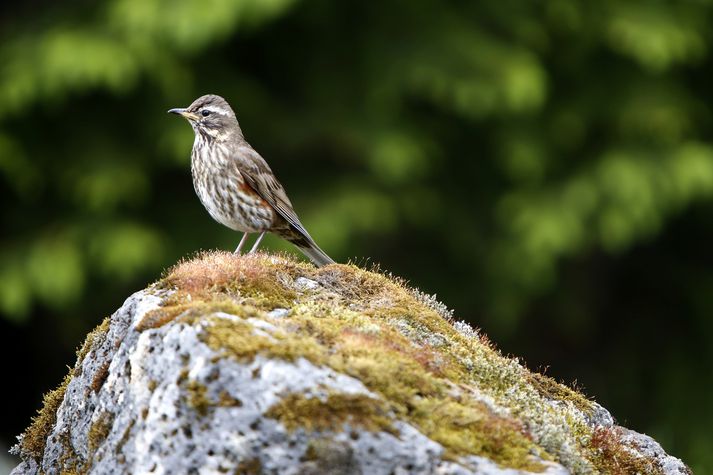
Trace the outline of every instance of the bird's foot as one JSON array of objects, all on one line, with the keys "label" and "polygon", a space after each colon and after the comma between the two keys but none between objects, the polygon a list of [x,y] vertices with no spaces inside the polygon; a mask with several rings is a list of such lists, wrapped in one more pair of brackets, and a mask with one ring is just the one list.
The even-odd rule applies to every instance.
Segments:
[{"label": "bird's foot", "polygon": [[249,233],[245,232],[242,237],[237,247],[234,252],[234,254],[239,255],[240,255],[241,252],[240,252],[244,244],[247,240]]},{"label": "bird's foot", "polygon": [[266,233],[267,232],[262,232],[258,237],[255,242],[253,246],[249,252],[251,254],[255,252],[257,250],[260,243]]}]

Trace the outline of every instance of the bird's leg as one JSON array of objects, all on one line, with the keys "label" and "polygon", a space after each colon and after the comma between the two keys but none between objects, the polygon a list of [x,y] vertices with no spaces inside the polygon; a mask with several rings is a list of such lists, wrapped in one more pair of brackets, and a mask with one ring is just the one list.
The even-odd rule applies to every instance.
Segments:
[{"label": "bird's leg", "polygon": [[249,233],[247,232],[245,232],[242,237],[235,251],[234,250],[234,254],[240,254],[240,252],[243,246],[247,239]]},{"label": "bird's leg", "polygon": [[257,249],[266,232],[264,230],[258,237],[255,242],[250,252],[250,253],[254,253]]}]

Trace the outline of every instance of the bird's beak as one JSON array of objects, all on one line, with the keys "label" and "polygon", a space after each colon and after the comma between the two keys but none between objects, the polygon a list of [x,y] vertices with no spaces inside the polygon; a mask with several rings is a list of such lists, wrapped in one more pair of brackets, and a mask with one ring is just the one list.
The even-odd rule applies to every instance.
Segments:
[{"label": "bird's beak", "polygon": [[195,114],[188,111],[187,109],[183,108],[173,108],[168,111],[168,113],[171,113],[183,116],[185,118],[193,121],[198,120],[198,116]]}]

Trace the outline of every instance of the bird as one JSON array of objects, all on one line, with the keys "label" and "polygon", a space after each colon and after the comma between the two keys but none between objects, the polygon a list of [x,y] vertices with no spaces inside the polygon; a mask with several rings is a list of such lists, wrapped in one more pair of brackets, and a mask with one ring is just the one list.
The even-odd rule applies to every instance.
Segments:
[{"label": "bird", "polygon": [[234,253],[240,254],[249,234],[260,233],[249,253],[255,253],[266,232],[271,232],[292,243],[318,267],[334,263],[332,259],[316,244],[299,219],[283,187],[264,158],[246,141],[233,109],[223,97],[211,93],[200,97],[186,108],[172,108],[167,113],[177,114],[185,118],[191,125],[195,135],[191,156],[191,173],[195,191],[203,205],[214,220],[228,228],[244,233]]}]

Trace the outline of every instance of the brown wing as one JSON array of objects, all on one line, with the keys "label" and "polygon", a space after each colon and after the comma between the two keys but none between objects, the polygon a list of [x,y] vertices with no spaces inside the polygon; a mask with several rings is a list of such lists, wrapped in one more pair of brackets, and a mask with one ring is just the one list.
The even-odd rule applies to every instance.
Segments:
[{"label": "brown wing", "polygon": [[312,238],[301,223],[283,187],[276,178],[266,162],[251,146],[242,146],[237,151],[239,171],[249,186],[261,197],[277,211],[279,215],[285,219],[290,225],[294,229],[306,237],[309,241],[313,242]]}]

